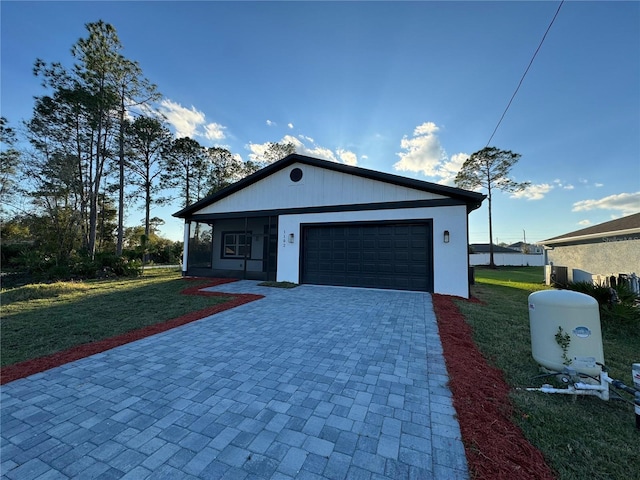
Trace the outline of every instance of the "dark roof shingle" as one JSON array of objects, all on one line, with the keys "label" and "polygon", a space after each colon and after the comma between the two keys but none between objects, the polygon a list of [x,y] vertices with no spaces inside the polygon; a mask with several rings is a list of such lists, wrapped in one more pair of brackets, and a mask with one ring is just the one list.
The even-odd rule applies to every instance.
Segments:
[{"label": "dark roof shingle", "polygon": [[538,243],[544,244],[546,242],[577,237],[592,235],[606,234],[612,232],[616,232],[640,228],[640,213],[637,213],[614,220],[571,232],[544,240]]}]

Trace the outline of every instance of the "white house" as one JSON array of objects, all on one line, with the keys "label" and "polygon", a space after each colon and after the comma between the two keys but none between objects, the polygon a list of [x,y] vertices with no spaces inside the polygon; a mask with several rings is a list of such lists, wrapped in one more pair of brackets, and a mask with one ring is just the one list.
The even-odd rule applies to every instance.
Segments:
[{"label": "white house", "polygon": [[183,275],[273,280],[297,283],[416,290],[468,297],[468,214],[479,207],[485,198],[483,194],[300,155],[293,154],[174,214],[185,221],[183,267]]}]

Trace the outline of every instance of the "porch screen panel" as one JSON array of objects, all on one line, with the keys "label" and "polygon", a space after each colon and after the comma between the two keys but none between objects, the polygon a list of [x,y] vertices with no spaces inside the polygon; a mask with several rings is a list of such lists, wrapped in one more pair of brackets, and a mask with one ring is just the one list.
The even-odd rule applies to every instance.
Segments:
[{"label": "porch screen panel", "polygon": [[188,254],[188,263],[189,268],[212,268],[213,242],[213,227],[205,223],[195,222],[191,222],[190,226],[190,230]]}]

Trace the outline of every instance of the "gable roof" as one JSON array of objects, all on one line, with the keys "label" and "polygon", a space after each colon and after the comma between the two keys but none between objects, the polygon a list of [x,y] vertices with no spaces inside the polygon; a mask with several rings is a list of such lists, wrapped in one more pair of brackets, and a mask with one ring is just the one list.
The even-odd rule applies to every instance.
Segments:
[{"label": "gable roof", "polygon": [[373,180],[426,192],[450,197],[466,203],[468,212],[479,208],[486,195],[480,193],[400,176],[358,167],[341,164],[334,162],[297,154],[292,154],[276,162],[275,162],[221,190],[173,214],[174,217],[185,218],[204,208],[257,182],[295,163],[300,163]]},{"label": "gable roof", "polygon": [[580,240],[586,240],[601,237],[630,234],[635,233],[640,233],[640,212],[614,220],[571,232],[539,242],[539,244],[548,245],[558,243],[563,243]]}]

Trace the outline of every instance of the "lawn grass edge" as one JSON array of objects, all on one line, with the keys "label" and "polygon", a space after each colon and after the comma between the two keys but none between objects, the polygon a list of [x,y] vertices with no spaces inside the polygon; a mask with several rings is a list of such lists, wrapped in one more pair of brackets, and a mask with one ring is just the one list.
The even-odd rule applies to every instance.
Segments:
[{"label": "lawn grass edge", "polygon": [[[135,341],[193,322],[214,314],[263,298],[263,295],[251,294],[232,294],[221,292],[215,292],[203,291],[203,289],[236,281],[236,279],[206,279],[207,283],[202,285],[187,287],[179,293],[186,295],[225,297],[229,297],[228,301],[185,314],[170,320],[137,329],[98,341],[80,345],[45,356],[27,360],[0,368],[0,385],[33,375],[62,365],[77,360]],[[183,277],[187,281],[203,281],[201,277]]]},{"label": "lawn grass edge", "polygon": [[509,397],[510,388],[504,379],[502,371],[490,365],[473,341],[472,330],[453,300],[465,299],[433,293],[433,306],[435,312],[452,394],[452,399],[459,423],[471,478],[475,480],[509,480],[514,479],[551,480],[557,477],[546,462],[541,451],[530,443],[522,431],[512,420],[513,405]]}]

